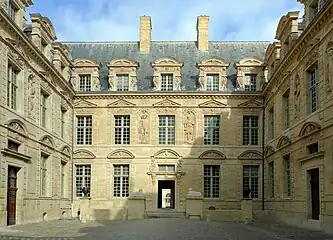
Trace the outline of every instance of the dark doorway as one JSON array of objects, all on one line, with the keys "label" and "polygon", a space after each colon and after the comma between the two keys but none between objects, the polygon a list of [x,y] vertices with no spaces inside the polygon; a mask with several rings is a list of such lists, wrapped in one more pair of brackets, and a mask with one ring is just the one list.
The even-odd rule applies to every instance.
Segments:
[{"label": "dark doorway", "polygon": [[175,208],[175,181],[173,180],[159,180],[158,183],[158,208],[168,209],[172,209]]},{"label": "dark doorway", "polygon": [[311,218],[315,220],[319,220],[320,210],[320,198],[319,179],[319,169],[317,168],[315,169],[309,170],[310,182],[310,188],[311,206]]},{"label": "dark doorway", "polygon": [[17,185],[17,173],[19,169],[19,168],[11,166],[8,166],[8,172],[7,191],[7,225],[15,225],[16,223],[16,203]]}]

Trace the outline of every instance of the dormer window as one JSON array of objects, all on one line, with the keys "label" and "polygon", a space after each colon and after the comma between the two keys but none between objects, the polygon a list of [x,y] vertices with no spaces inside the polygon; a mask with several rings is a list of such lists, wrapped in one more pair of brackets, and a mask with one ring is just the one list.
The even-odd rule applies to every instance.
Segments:
[{"label": "dormer window", "polygon": [[82,91],[91,91],[91,75],[85,74],[83,75],[79,75],[79,90]]},{"label": "dormer window", "polygon": [[319,7],[318,0],[315,0],[315,2],[314,0],[310,6],[310,21],[312,21],[316,16],[319,10]]},{"label": "dormer window", "polygon": [[209,91],[219,91],[219,75],[217,74],[207,74],[207,79],[206,90]]},{"label": "dormer window", "polygon": [[12,0],[9,0],[8,9],[8,14],[11,20],[15,22],[18,9],[15,5],[14,5]]},{"label": "dormer window", "polygon": [[47,51],[47,46],[48,46],[47,42],[43,39],[41,39],[41,47],[42,49],[41,50],[46,57],[47,55],[48,52]]},{"label": "dormer window", "polygon": [[256,91],[257,78],[257,74],[245,74],[244,83],[244,90],[247,91]]},{"label": "dormer window", "polygon": [[117,77],[117,91],[129,91],[129,75],[127,74],[118,74]]},{"label": "dormer window", "polygon": [[172,91],[173,89],[173,74],[161,74],[161,90],[164,91]]}]

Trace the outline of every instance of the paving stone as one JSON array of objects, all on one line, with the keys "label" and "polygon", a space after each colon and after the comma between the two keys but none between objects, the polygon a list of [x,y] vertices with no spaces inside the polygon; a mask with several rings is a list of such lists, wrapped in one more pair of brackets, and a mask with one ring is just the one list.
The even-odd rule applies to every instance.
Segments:
[{"label": "paving stone", "polygon": [[262,224],[256,223],[247,225],[239,223],[225,222],[208,222],[195,220],[177,219],[151,219],[147,220],[119,221],[109,221],[89,222],[84,224],[76,220],[65,220],[53,221],[9,227],[5,229],[0,229],[0,239],[76,239],[89,240],[93,239],[126,240],[173,240],[177,239],[186,240],[218,240],[279,240],[332,240],[333,236],[326,235],[322,233],[278,224]]}]

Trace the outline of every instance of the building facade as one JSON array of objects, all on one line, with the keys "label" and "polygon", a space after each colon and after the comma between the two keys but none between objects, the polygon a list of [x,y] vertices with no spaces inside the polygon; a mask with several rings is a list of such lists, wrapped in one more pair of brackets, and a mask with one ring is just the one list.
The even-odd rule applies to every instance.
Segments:
[{"label": "building facade", "polygon": [[2,85],[0,135],[1,162],[0,225],[7,225],[80,215],[82,197],[89,197],[89,220],[126,219],[128,196],[138,191],[145,193],[145,214],[157,214],[166,209],[181,214],[185,212],[186,195],[189,188],[202,193],[204,216],[222,220],[239,220],[242,198],[252,198],[254,217],[259,218],[265,213],[288,223],[325,227],[332,223],[332,183],[333,169],[330,128],[331,123],[332,45],[332,1],[304,1],[305,13],[303,20],[299,20],[299,12],[291,12],[281,18],[276,35],[277,42],[209,42],[208,37],[209,16],[197,16],[197,41],[177,42],[172,41],[160,42],[151,40],[152,20],[148,15],[140,17],[140,42],[56,42],[56,34],[49,19],[38,14],[30,14],[31,24],[24,23],[25,8],[31,5],[30,1],[2,1],[0,15],[1,62],[0,81]]}]

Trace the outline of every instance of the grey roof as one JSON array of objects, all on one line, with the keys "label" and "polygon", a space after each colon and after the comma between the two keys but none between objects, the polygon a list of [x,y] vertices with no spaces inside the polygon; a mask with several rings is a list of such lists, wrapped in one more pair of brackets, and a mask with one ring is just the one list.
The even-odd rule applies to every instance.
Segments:
[{"label": "grey roof", "polygon": [[209,42],[209,51],[199,51],[195,41],[188,41],[184,42],[176,41],[152,41],[150,53],[146,54],[139,53],[139,42],[64,42],[70,49],[73,59],[80,58],[87,58],[101,64],[101,68],[100,73],[102,90],[106,91],[108,88],[108,70],[106,65],[113,59],[125,57],[133,60],[139,63],[139,68],[137,72],[138,84],[138,91],[152,91],[153,87],[153,70],[151,64],[157,59],[163,57],[170,57],[178,61],[183,62],[183,66],[181,69],[182,80],[181,81],[181,87],[182,91],[197,91],[198,87],[198,75],[199,71],[197,64],[203,60],[209,58],[217,58],[230,63],[227,73],[228,77],[228,91],[234,91],[236,82],[236,70],[233,64],[246,57],[255,57],[263,60],[265,56],[265,52],[268,46],[269,42],[244,42],[240,41],[230,42]]}]

